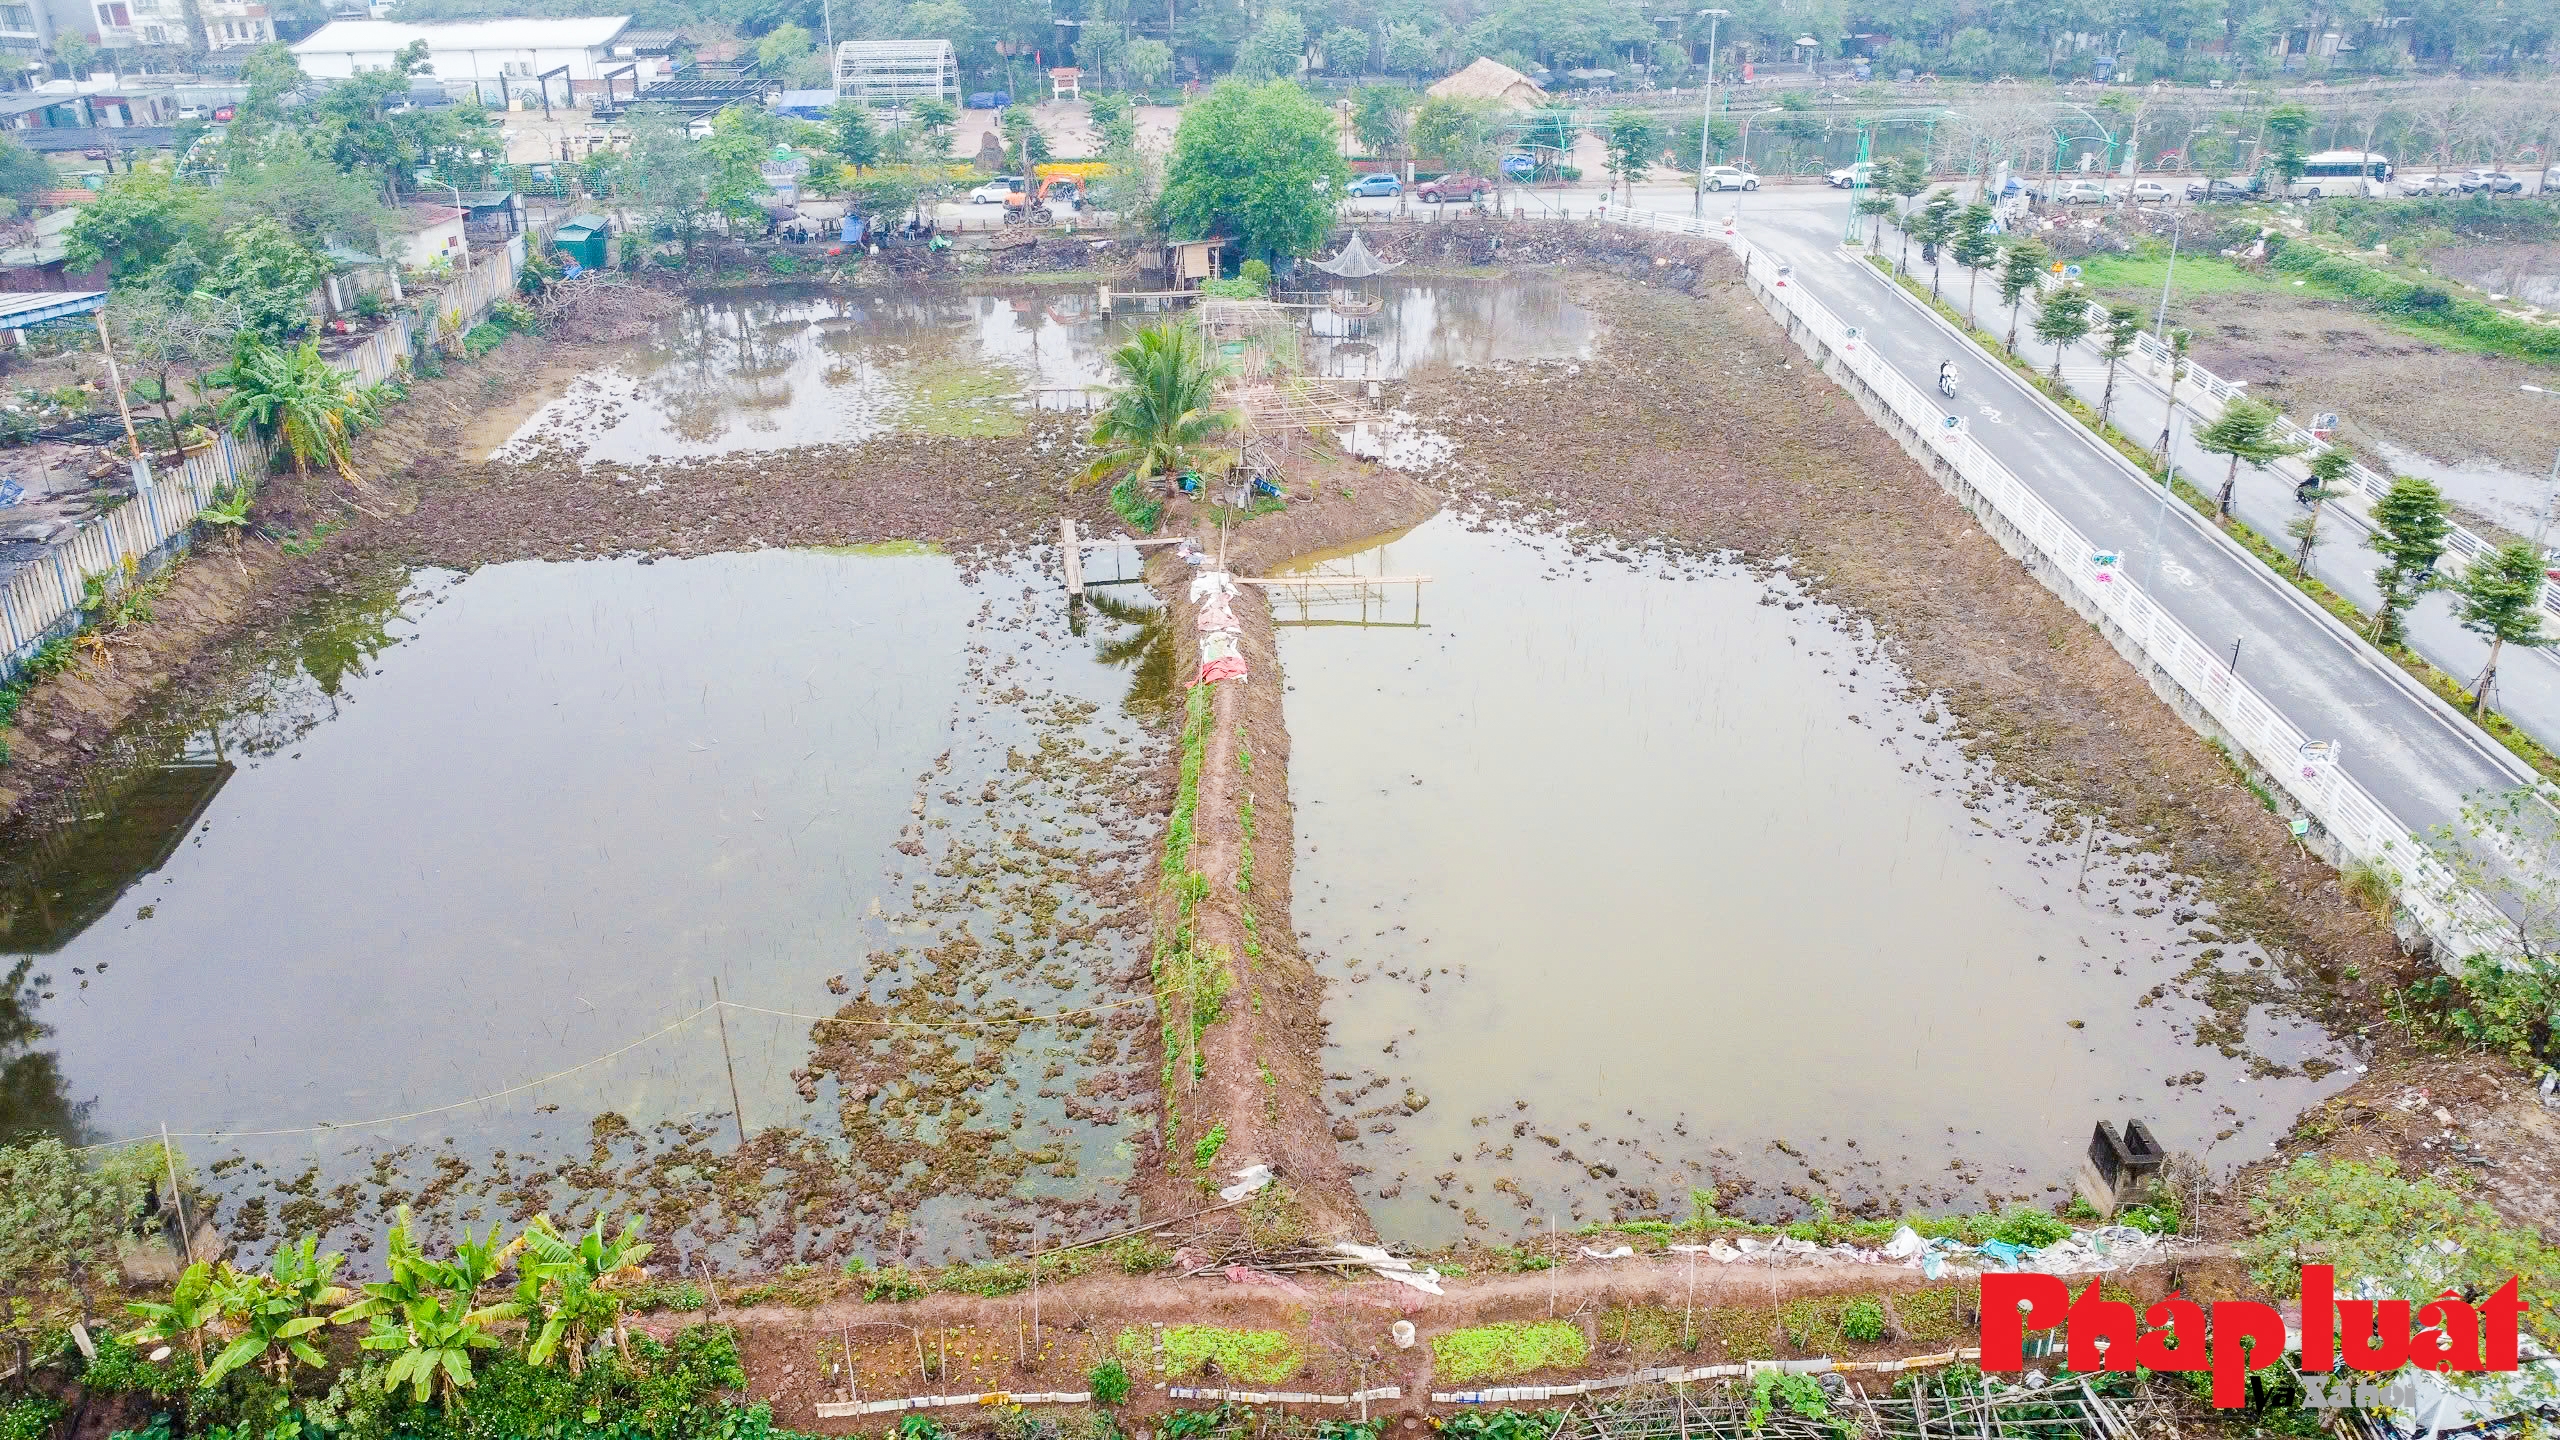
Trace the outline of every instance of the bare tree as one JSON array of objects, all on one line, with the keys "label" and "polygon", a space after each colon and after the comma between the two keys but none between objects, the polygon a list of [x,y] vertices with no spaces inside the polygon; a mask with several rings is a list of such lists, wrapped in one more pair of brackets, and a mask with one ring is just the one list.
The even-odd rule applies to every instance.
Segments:
[{"label": "bare tree", "polygon": [[173,450],[181,445],[174,409],[174,386],[180,372],[211,367],[227,357],[244,320],[239,306],[228,300],[202,293],[181,295],[157,285],[117,292],[106,307],[106,319],[120,363],[130,374],[150,379],[157,393],[142,397],[158,405],[167,424]]}]

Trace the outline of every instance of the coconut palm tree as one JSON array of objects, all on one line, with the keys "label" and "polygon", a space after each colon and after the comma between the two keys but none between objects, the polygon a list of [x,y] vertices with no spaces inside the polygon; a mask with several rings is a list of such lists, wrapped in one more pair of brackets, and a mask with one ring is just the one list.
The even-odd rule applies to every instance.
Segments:
[{"label": "coconut palm tree", "polygon": [[307,481],[314,461],[324,459],[350,482],[358,479],[347,450],[348,438],[376,415],[372,398],[351,372],[332,366],[320,356],[316,342],[307,341],[291,349],[278,349],[253,340],[244,340],[231,365],[209,377],[207,384],[228,390],[218,412],[236,433],[257,434],[282,442],[292,460],[298,477]]},{"label": "coconut palm tree", "polygon": [[1104,452],[1084,473],[1085,483],[1096,483],[1122,472],[1141,483],[1165,480],[1194,465],[1217,438],[1234,428],[1235,413],[1215,406],[1217,388],[1226,367],[1210,355],[1200,331],[1190,323],[1176,322],[1140,330],[1111,356],[1122,385],[1092,431],[1091,441]]}]

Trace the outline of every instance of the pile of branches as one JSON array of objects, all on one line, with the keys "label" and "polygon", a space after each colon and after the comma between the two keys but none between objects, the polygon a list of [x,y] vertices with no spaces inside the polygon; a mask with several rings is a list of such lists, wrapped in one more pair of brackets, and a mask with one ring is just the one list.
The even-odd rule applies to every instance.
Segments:
[{"label": "pile of branches", "polygon": [[533,302],[547,333],[566,340],[596,342],[631,340],[645,334],[681,302],[675,296],[609,271],[586,271],[548,286]]}]

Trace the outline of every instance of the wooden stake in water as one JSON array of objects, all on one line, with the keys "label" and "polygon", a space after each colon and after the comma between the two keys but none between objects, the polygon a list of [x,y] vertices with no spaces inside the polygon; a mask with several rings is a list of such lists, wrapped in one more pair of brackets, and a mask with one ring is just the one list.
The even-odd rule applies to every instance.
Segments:
[{"label": "wooden stake in water", "polygon": [[1041,1352],[1041,1320],[1039,1289],[1042,1227],[1035,1223],[1034,1248],[1031,1259],[1031,1285],[1032,1319],[1031,1352],[1035,1365]]},{"label": "wooden stake in water", "polygon": [[734,1071],[734,1064],[725,1027],[725,1001],[722,996],[719,978],[714,975],[715,1013],[733,1105],[733,1118],[736,1123],[740,1147],[744,1149],[748,1143],[743,1123],[743,1111]]},{"label": "wooden stake in water", "polygon": [[190,1266],[194,1263],[191,1232],[185,1212],[183,1193],[174,1166],[174,1156],[165,1122],[161,1126],[164,1160],[172,1198],[179,1225],[185,1258]]},{"label": "wooden stake in water", "polygon": [[1557,1308],[1560,1279],[1561,1259],[1554,1253],[1556,1234],[1555,1218],[1551,1212],[1549,1216],[1550,1244],[1549,1265],[1550,1281],[1550,1319],[1554,1317]]}]

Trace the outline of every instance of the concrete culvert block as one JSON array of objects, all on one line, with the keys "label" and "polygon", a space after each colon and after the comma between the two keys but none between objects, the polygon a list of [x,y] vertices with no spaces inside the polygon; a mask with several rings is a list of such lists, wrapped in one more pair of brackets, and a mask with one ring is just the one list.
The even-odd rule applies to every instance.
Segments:
[{"label": "concrete culvert block", "polygon": [[1411,1349],[1416,1341],[1416,1331],[1411,1321],[1400,1319],[1391,1325],[1391,1336],[1396,1347],[1400,1349]]}]

